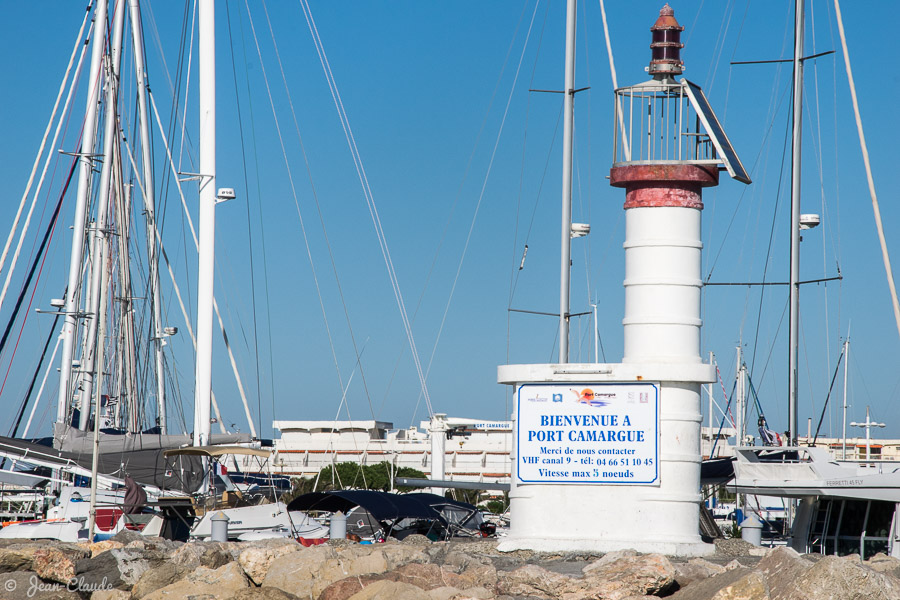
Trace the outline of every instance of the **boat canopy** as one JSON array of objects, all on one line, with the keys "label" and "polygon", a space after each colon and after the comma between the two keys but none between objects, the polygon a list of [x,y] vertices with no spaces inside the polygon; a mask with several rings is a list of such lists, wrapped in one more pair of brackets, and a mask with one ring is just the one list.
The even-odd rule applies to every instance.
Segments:
[{"label": "boat canopy", "polygon": [[398,494],[367,490],[342,490],[326,492],[315,492],[302,495],[294,499],[288,506],[289,511],[301,510],[306,511],[314,510],[330,512],[348,512],[356,506],[361,506],[380,521],[395,521],[406,518],[437,519],[447,522],[458,519],[447,519],[444,508],[449,507],[463,510],[470,514],[477,512],[477,508],[470,504],[449,499],[433,494],[424,493]]},{"label": "boat canopy", "polygon": [[188,446],[190,447],[177,448],[164,451],[164,455],[167,459],[172,456],[198,456],[215,458],[225,455],[238,455],[255,456],[267,458],[272,455],[272,451],[240,446],[202,446],[196,447]]}]

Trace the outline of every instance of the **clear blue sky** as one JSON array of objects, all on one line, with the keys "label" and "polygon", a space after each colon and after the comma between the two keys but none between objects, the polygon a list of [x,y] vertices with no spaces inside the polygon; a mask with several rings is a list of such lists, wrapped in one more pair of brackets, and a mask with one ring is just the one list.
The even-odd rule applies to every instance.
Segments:
[{"label": "clear blue sky", "polygon": [[[555,361],[556,320],[506,312],[511,308],[553,312],[558,305],[561,96],[527,92],[563,86],[564,2],[479,2],[313,3],[312,10],[354,133],[389,245],[423,366],[434,357],[427,383],[435,411],[496,420],[510,417],[509,390],[495,383],[498,363]],[[269,436],[273,419],[334,419],[346,384],[349,416],[412,425],[427,416],[401,320],[358,178],[301,8],[296,2],[270,2],[267,7],[290,95],[285,92],[262,3],[249,2],[263,60],[261,65],[243,2],[218,3],[218,185],[235,187],[238,200],[218,206],[216,291],[255,417]],[[852,114],[832,2],[815,2],[808,8],[807,55],[834,49],[837,54],[807,63],[803,211],[822,214],[823,226],[804,235],[802,279],[844,275],[844,281],[804,287],[801,350],[801,431],[808,417],[818,418],[843,339],[852,321],[851,419],[863,420],[867,403],[891,436],[900,435],[893,408],[899,392],[898,345]],[[731,61],[789,58],[793,2],[742,2],[672,2],[684,31],[686,76],[703,87],[755,182],[751,187],[727,179],[704,195],[704,272],[714,281],[761,281],[768,253],[767,281],[787,281],[789,158],[785,146],[789,117],[790,66],[730,66]],[[579,4],[577,87],[592,87],[577,97],[574,220],[592,223],[590,237],[573,242],[572,312],[587,311],[591,297],[599,297],[599,326],[607,362],[619,361],[622,353],[623,194],[606,183],[612,148],[612,94],[598,2]],[[6,3],[0,126],[3,142],[1,223],[11,223],[83,14],[83,2]],[[787,288],[768,288],[761,306],[758,288],[708,288],[704,295],[703,352],[715,351],[729,392],[736,346],[741,341],[770,424],[786,429]],[[900,49],[890,18],[895,5],[884,1],[844,4],[844,19],[889,246],[896,251],[899,210],[891,180],[898,131],[893,108],[899,77],[886,67]],[[10,367],[22,315],[0,360],[5,432],[30,380],[53,317],[33,313],[63,293],[75,197],[71,185],[17,352]],[[184,3],[143,1],[151,84],[165,122],[173,109],[170,81],[176,81]],[[649,56],[649,30],[663,2],[608,2],[610,30],[620,85],[641,82]],[[165,196],[164,243],[195,314],[196,259],[170,179]],[[187,421],[192,411],[193,352],[165,271],[166,321],[182,330],[168,348]],[[221,339],[217,334],[213,385],[228,422],[248,430]],[[321,296],[320,303],[262,72],[268,76]],[[585,317],[572,324],[572,361],[592,361],[592,323]],[[4,326],[29,263],[37,228],[32,229],[0,316]],[[196,153],[196,73],[190,79],[185,166]],[[82,85],[60,148],[74,150],[84,104]],[[55,370],[35,417],[45,434],[55,401]],[[130,128],[134,121],[134,89],[127,61],[123,100]],[[50,198],[57,198],[67,161],[51,164]],[[477,206],[478,212],[445,322],[444,313]],[[825,433],[840,433],[840,416],[834,407],[825,418]],[[51,209],[45,192],[34,214],[42,229]],[[156,138],[158,182],[169,171]],[[308,161],[308,171],[290,109],[292,104]],[[525,269],[517,271],[524,243],[530,246]],[[196,187],[184,187],[196,216]],[[830,405],[840,405],[839,383]],[[253,288],[257,315],[254,343]]]}]

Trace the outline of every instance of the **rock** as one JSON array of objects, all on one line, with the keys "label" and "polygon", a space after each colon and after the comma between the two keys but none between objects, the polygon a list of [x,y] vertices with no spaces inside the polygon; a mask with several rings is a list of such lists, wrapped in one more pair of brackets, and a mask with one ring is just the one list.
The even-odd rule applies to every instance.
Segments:
[{"label": "rock", "polygon": [[157,537],[142,538],[126,543],[124,547],[129,549],[159,556],[168,557],[182,547],[191,545],[175,542]]},{"label": "rock", "polygon": [[75,600],[81,597],[78,593],[74,593],[68,590],[66,585],[56,582],[46,582],[40,579],[34,572],[24,571],[17,571],[0,574],[0,597],[4,600]]},{"label": "rock", "polygon": [[64,553],[60,550],[53,548],[36,551],[33,560],[33,564],[32,568],[40,578],[64,584],[66,584],[73,579],[76,573],[75,566],[77,560],[84,557],[84,554],[79,555],[74,553],[68,554]]},{"label": "rock", "polygon": [[899,559],[879,553],[867,560],[865,565],[875,571],[892,577],[900,579],[900,559]]},{"label": "rock", "polygon": [[[318,597],[318,600],[345,600],[364,589],[374,579],[370,577],[348,577],[332,583],[325,588]],[[269,588],[259,588],[262,589],[271,589]]]},{"label": "rock", "polygon": [[736,557],[741,556],[749,556],[750,549],[756,547],[749,543],[739,538],[732,538],[728,539],[716,539],[714,542],[717,554],[724,556]]},{"label": "rock", "polygon": [[454,587],[446,586],[428,591],[427,596],[430,600],[486,600],[494,597],[493,593],[488,589],[481,587],[462,590]]},{"label": "rock", "polygon": [[299,600],[297,596],[276,588],[254,588],[253,587],[240,591],[228,600]]},{"label": "rock", "polygon": [[133,597],[129,593],[123,590],[111,589],[113,590],[99,590],[94,592],[90,595],[91,600],[129,600]]},{"label": "rock", "polygon": [[715,564],[701,558],[694,558],[685,563],[678,563],[674,565],[676,574],[675,579],[679,587],[683,588],[694,582],[703,580],[726,571],[726,567]]},{"label": "rock", "polygon": [[447,570],[451,570],[456,573],[462,573],[471,568],[479,566],[490,565],[492,561],[487,557],[478,555],[474,555],[457,551],[451,551],[446,554],[443,561],[443,565]]},{"label": "rock", "polygon": [[276,558],[292,552],[298,552],[304,548],[292,540],[288,540],[288,543],[270,544],[247,548],[239,554],[238,560],[245,573],[255,584],[260,585],[265,578],[271,564]]},{"label": "rock", "polygon": [[120,548],[124,547],[124,543],[110,539],[92,543],[88,542],[78,543],[79,546],[86,550],[87,554],[91,557],[97,556],[101,553],[114,548]]},{"label": "rock", "polygon": [[41,546],[34,544],[18,544],[0,549],[0,573],[31,570],[32,566],[34,554],[41,549]]},{"label": "rock", "polygon": [[429,545],[433,542],[430,539],[423,535],[419,534],[412,534],[402,539],[401,543],[409,545],[424,546]]},{"label": "rock", "polygon": [[204,567],[199,567],[184,578],[144,596],[143,600],[167,600],[189,598],[208,600],[223,600],[230,599],[238,593],[249,588],[249,582],[238,563],[232,562],[217,569],[211,569]]},{"label": "rock", "polygon": [[118,589],[130,589],[148,569],[158,566],[164,562],[166,557],[149,553],[145,553],[135,548],[128,548],[124,547],[111,549],[94,557],[80,560],[76,562],[76,576],[86,585],[97,586],[107,584]]},{"label": "rock", "polygon": [[497,590],[499,594],[517,597],[523,596],[540,599],[556,598],[557,594],[571,589],[573,578],[555,573],[536,565],[526,565],[512,571],[498,574]]},{"label": "rock", "polygon": [[770,598],[763,575],[748,568],[739,567],[694,583],[670,596],[668,600],[770,600]]},{"label": "rock", "polygon": [[272,561],[262,583],[262,587],[277,587],[303,598],[311,597],[316,598],[331,584],[347,577],[381,574],[410,562],[425,562],[425,553],[419,548],[400,544],[392,545],[357,545],[346,547],[333,547],[325,545],[308,548],[279,557]]},{"label": "rock", "polygon": [[2,540],[9,543],[0,545],[0,573],[33,570],[33,561],[36,552],[52,549],[57,549],[75,556],[84,557],[87,553],[78,544],[44,540],[38,541]]},{"label": "rock", "polygon": [[216,569],[232,561],[234,557],[226,544],[214,542],[192,542],[175,549],[170,560],[175,564],[191,570],[201,567]]},{"label": "rock", "polygon": [[734,569],[743,568],[743,566],[740,562],[736,560],[733,560],[726,564],[724,568],[727,570],[732,570]]},{"label": "rock", "polygon": [[756,569],[764,574],[767,583],[774,596],[776,590],[789,590],[793,582],[813,566],[812,562],[802,557],[793,549],[786,547],[779,547],[760,561]]},{"label": "rock", "polygon": [[610,552],[583,568],[583,572],[586,574],[590,571],[623,558],[637,557],[638,555],[637,551],[632,549],[624,549]]},{"label": "rock", "polygon": [[900,581],[871,569],[856,560],[830,556],[826,556],[791,581],[780,580],[778,586],[770,580],[769,584],[773,597],[786,600],[895,600],[900,597]]},{"label": "rock", "polygon": [[[395,569],[406,564],[416,562],[420,563],[428,561],[425,554],[421,549],[396,544],[398,545],[381,545],[379,550],[383,555],[388,565],[388,569]],[[365,548],[365,546],[360,547]]]},{"label": "rock", "polygon": [[151,539],[144,536],[137,532],[126,529],[122,529],[109,539],[126,545],[131,542]]},{"label": "rock", "polygon": [[350,577],[337,581],[325,588],[319,596],[319,600],[346,600],[366,587],[377,581],[391,581],[411,584],[423,590],[429,591],[441,588],[451,587],[462,593],[467,593],[473,589],[495,588],[497,581],[497,571],[492,565],[480,565],[460,574],[447,569],[447,567],[430,564],[409,563],[395,570],[377,575]]},{"label": "rock", "polygon": [[597,596],[613,600],[631,595],[656,595],[666,592],[674,586],[676,572],[674,566],[666,557],[659,554],[650,554],[639,556],[626,556],[604,564],[598,564],[600,560],[585,567],[586,589],[591,589]]},{"label": "rock", "polygon": [[131,597],[138,600],[148,595],[181,579],[186,575],[193,570],[173,562],[165,562],[156,567],[150,568],[144,572],[133,586],[131,592]]},{"label": "rock", "polygon": [[371,600],[389,598],[392,600],[421,600],[428,597],[423,590],[411,584],[384,580],[373,583],[351,597],[351,600]]}]

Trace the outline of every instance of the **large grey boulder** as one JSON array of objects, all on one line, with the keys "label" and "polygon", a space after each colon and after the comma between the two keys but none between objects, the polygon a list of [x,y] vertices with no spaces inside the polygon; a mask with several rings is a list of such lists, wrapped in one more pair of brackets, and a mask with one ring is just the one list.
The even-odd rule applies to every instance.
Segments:
[{"label": "large grey boulder", "polygon": [[516,597],[525,597],[539,599],[547,599],[556,598],[563,592],[572,591],[574,578],[568,576],[555,573],[537,565],[525,565],[512,571],[498,573],[497,590],[498,594]]},{"label": "large grey boulder", "polygon": [[253,587],[239,591],[228,600],[298,600],[297,596],[276,588],[258,588]]},{"label": "large grey boulder", "polygon": [[685,563],[675,563],[675,580],[680,589],[695,582],[704,580],[716,575],[723,573],[727,570],[725,567],[711,562],[701,558],[693,558]]},{"label": "large grey boulder", "polygon": [[738,567],[704,580],[692,583],[669,596],[669,600],[771,600],[763,573],[744,567]]},{"label": "large grey boulder", "polygon": [[83,557],[86,553],[85,549],[77,544],[45,540],[38,541],[14,540],[0,540],[4,542],[0,546],[0,573],[32,570],[34,558],[36,553],[53,549],[59,550],[72,556]]},{"label": "large grey boulder", "polygon": [[158,566],[150,568],[142,573],[131,589],[131,597],[136,600],[140,600],[146,596],[183,578],[194,569],[172,562],[164,562]]},{"label": "large grey boulder", "polygon": [[421,589],[411,584],[406,583],[383,580],[374,583],[352,596],[350,600],[379,600],[383,599],[400,600],[418,600],[429,599],[428,594]]},{"label": "large grey boulder", "polygon": [[583,568],[585,579],[584,589],[590,589],[599,597],[614,600],[634,595],[657,595],[667,592],[674,586],[676,573],[675,568],[668,558],[659,554],[648,554],[636,556],[623,556],[613,561],[605,561],[603,558]]},{"label": "large grey boulder", "polygon": [[70,549],[62,550],[52,547],[40,550],[34,553],[32,568],[41,579],[67,584],[74,578],[76,573],[76,562],[86,556],[86,550],[77,551]]},{"label": "large grey boulder", "polygon": [[0,597],[4,600],[77,600],[85,596],[77,592],[69,591],[66,585],[56,582],[48,582],[41,579],[33,572],[27,571],[16,571],[0,574]]},{"label": "large grey boulder", "polygon": [[421,547],[397,544],[379,545],[331,546],[326,545],[305,548],[299,552],[291,552],[272,561],[262,583],[262,587],[274,587],[290,592],[302,598],[317,598],[322,591],[332,583],[348,577],[385,573],[410,562],[426,562],[426,557]]},{"label": "large grey boulder", "polygon": [[108,585],[118,589],[130,589],[146,571],[165,562],[166,556],[144,551],[141,549],[124,547],[111,549],[94,557],[80,560],[76,562],[76,577],[86,585],[99,589],[97,586]]},{"label": "large grey boulder", "polygon": [[250,584],[237,562],[232,562],[213,570],[202,566],[190,573],[184,578],[144,596],[142,600],[169,600],[191,598],[207,600],[227,600],[232,598],[238,593],[249,588]]},{"label": "large grey boulder", "polygon": [[[479,565],[458,574],[444,565],[409,563],[386,573],[375,575],[348,577],[333,583],[326,587],[318,597],[318,600],[346,600],[373,583],[380,581],[391,581],[410,584],[429,592],[444,588],[444,592],[436,592],[432,595],[442,596],[447,594],[451,597],[458,594],[482,597],[486,595],[492,595],[497,583],[497,570],[491,565]],[[457,590],[451,594],[451,590]]]},{"label": "large grey boulder", "polygon": [[238,561],[246,574],[257,585],[261,584],[265,578],[270,566],[275,559],[296,552],[305,551],[304,547],[292,540],[266,540],[267,543],[255,544],[241,551],[238,557]]},{"label": "large grey boulder", "polygon": [[854,559],[826,556],[792,581],[776,583],[769,581],[773,600],[900,600],[900,581],[871,569],[859,562],[858,557]]}]

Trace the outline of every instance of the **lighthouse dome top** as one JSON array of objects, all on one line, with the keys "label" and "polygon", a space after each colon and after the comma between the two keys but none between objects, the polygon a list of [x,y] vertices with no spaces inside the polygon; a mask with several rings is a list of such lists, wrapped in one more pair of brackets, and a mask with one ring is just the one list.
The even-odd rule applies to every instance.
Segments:
[{"label": "lighthouse dome top", "polygon": [[685,46],[680,41],[680,36],[684,28],[677,21],[674,16],[674,11],[667,3],[660,11],[659,17],[651,28],[652,38],[651,48],[652,58],[648,70],[655,79],[661,79],[670,78],[675,75],[679,75],[683,72],[684,66],[680,55],[681,49]]}]

